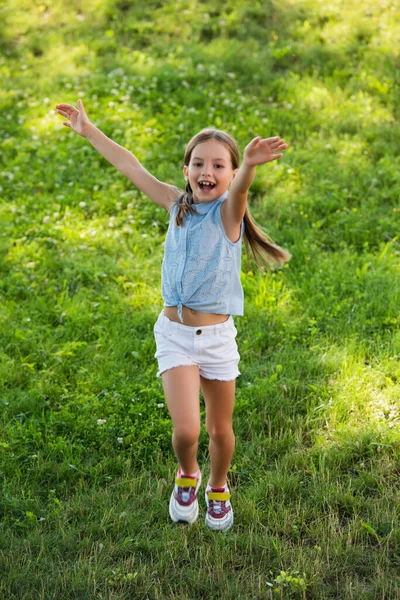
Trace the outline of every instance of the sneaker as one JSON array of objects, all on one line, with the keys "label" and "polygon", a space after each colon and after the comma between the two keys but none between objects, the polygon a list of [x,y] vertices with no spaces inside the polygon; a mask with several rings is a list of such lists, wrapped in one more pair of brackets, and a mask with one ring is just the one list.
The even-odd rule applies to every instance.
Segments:
[{"label": "sneaker", "polygon": [[227,484],[221,488],[213,488],[208,484],[205,494],[205,498],[207,506],[207,511],[205,519],[205,523],[211,530],[228,530],[233,525],[234,515],[230,500],[231,495]]},{"label": "sneaker", "polygon": [[169,507],[169,512],[172,520],[175,522],[193,523],[197,519],[199,510],[197,496],[201,483],[201,472],[199,468],[196,478],[190,475],[186,475],[181,472],[181,468],[179,467],[175,481],[174,489],[171,495]]}]

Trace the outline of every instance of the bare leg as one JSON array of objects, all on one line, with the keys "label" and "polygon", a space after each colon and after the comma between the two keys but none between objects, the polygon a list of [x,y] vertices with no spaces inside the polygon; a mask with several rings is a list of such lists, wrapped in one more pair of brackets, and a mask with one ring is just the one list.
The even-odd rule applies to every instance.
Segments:
[{"label": "bare leg", "polygon": [[232,418],[234,406],[236,380],[228,381],[210,380],[200,377],[201,387],[205,401],[206,407],[206,427],[210,437],[209,447],[211,468],[210,485],[213,487],[223,487],[227,480],[227,475],[231,462],[235,446],[235,438],[232,427]]},{"label": "bare leg", "polygon": [[198,443],[200,432],[200,407],[199,396],[200,386],[199,371],[197,366],[181,366],[164,371],[161,376],[167,405],[172,419],[174,429],[172,437],[172,443],[174,451],[183,472],[189,474],[196,471],[198,467],[197,459]]}]

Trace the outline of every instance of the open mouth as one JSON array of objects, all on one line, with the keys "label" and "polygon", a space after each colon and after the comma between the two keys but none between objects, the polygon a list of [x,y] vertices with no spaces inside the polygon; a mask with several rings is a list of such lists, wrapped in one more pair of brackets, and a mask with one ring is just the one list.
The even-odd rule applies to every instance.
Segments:
[{"label": "open mouth", "polygon": [[203,191],[207,191],[212,190],[215,186],[215,184],[209,183],[199,182],[199,186]]}]

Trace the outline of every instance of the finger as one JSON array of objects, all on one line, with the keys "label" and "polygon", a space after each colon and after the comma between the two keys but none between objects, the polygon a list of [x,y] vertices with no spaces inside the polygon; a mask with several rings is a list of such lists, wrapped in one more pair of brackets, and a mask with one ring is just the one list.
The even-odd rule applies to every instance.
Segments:
[{"label": "finger", "polygon": [[289,146],[285,143],[277,143],[279,144],[274,144],[270,147],[272,152],[275,152],[280,151],[287,148]]},{"label": "finger", "polygon": [[75,110],[75,107],[73,105],[67,104],[58,104],[57,103],[56,108],[60,108],[64,110],[67,109],[71,109]]},{"label": "finger", "polygon": [[278,137],[276,137],[272,138],[266,138],[260,141],[262,143],[272,148],[274,148],[278,146],[281,142],[280,138]]},{"label": "finger", "polygon": [[283,154],[281,153],[277,155],[273,155],[272,159],[275,160],[280,158],[283,157]]},{"label": "finger", "polygon": [[68,114],[64,111],[58,110],[59,114],[65,117],[70,118]]},{"label": "finger", "polygon": [[279,137],[277,138],[272,138],[271,145],[274,146],[278,146],[283,143],[285,143],[284,139]]},{"label": "finger", "polygon": [[67,122],[63,122],[64,125],[70,128],[71,128],[71,125]]}]

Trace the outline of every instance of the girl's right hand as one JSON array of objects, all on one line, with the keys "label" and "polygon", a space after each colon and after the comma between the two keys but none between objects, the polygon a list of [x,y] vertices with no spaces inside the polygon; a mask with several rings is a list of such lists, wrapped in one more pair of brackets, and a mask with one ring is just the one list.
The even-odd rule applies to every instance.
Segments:
[{"label": "girl's right hand", "polygon": [[70,120],[70,123],[66,122],[63,123],[64,125],[73,129],[77,133],[83,137],[85,137],[85,132],[91,123],[87,116],[81,100],[79,98],[78,103],[78,110],[73,106],[69,104],[57,104],[56,107],[58,113]]}]

